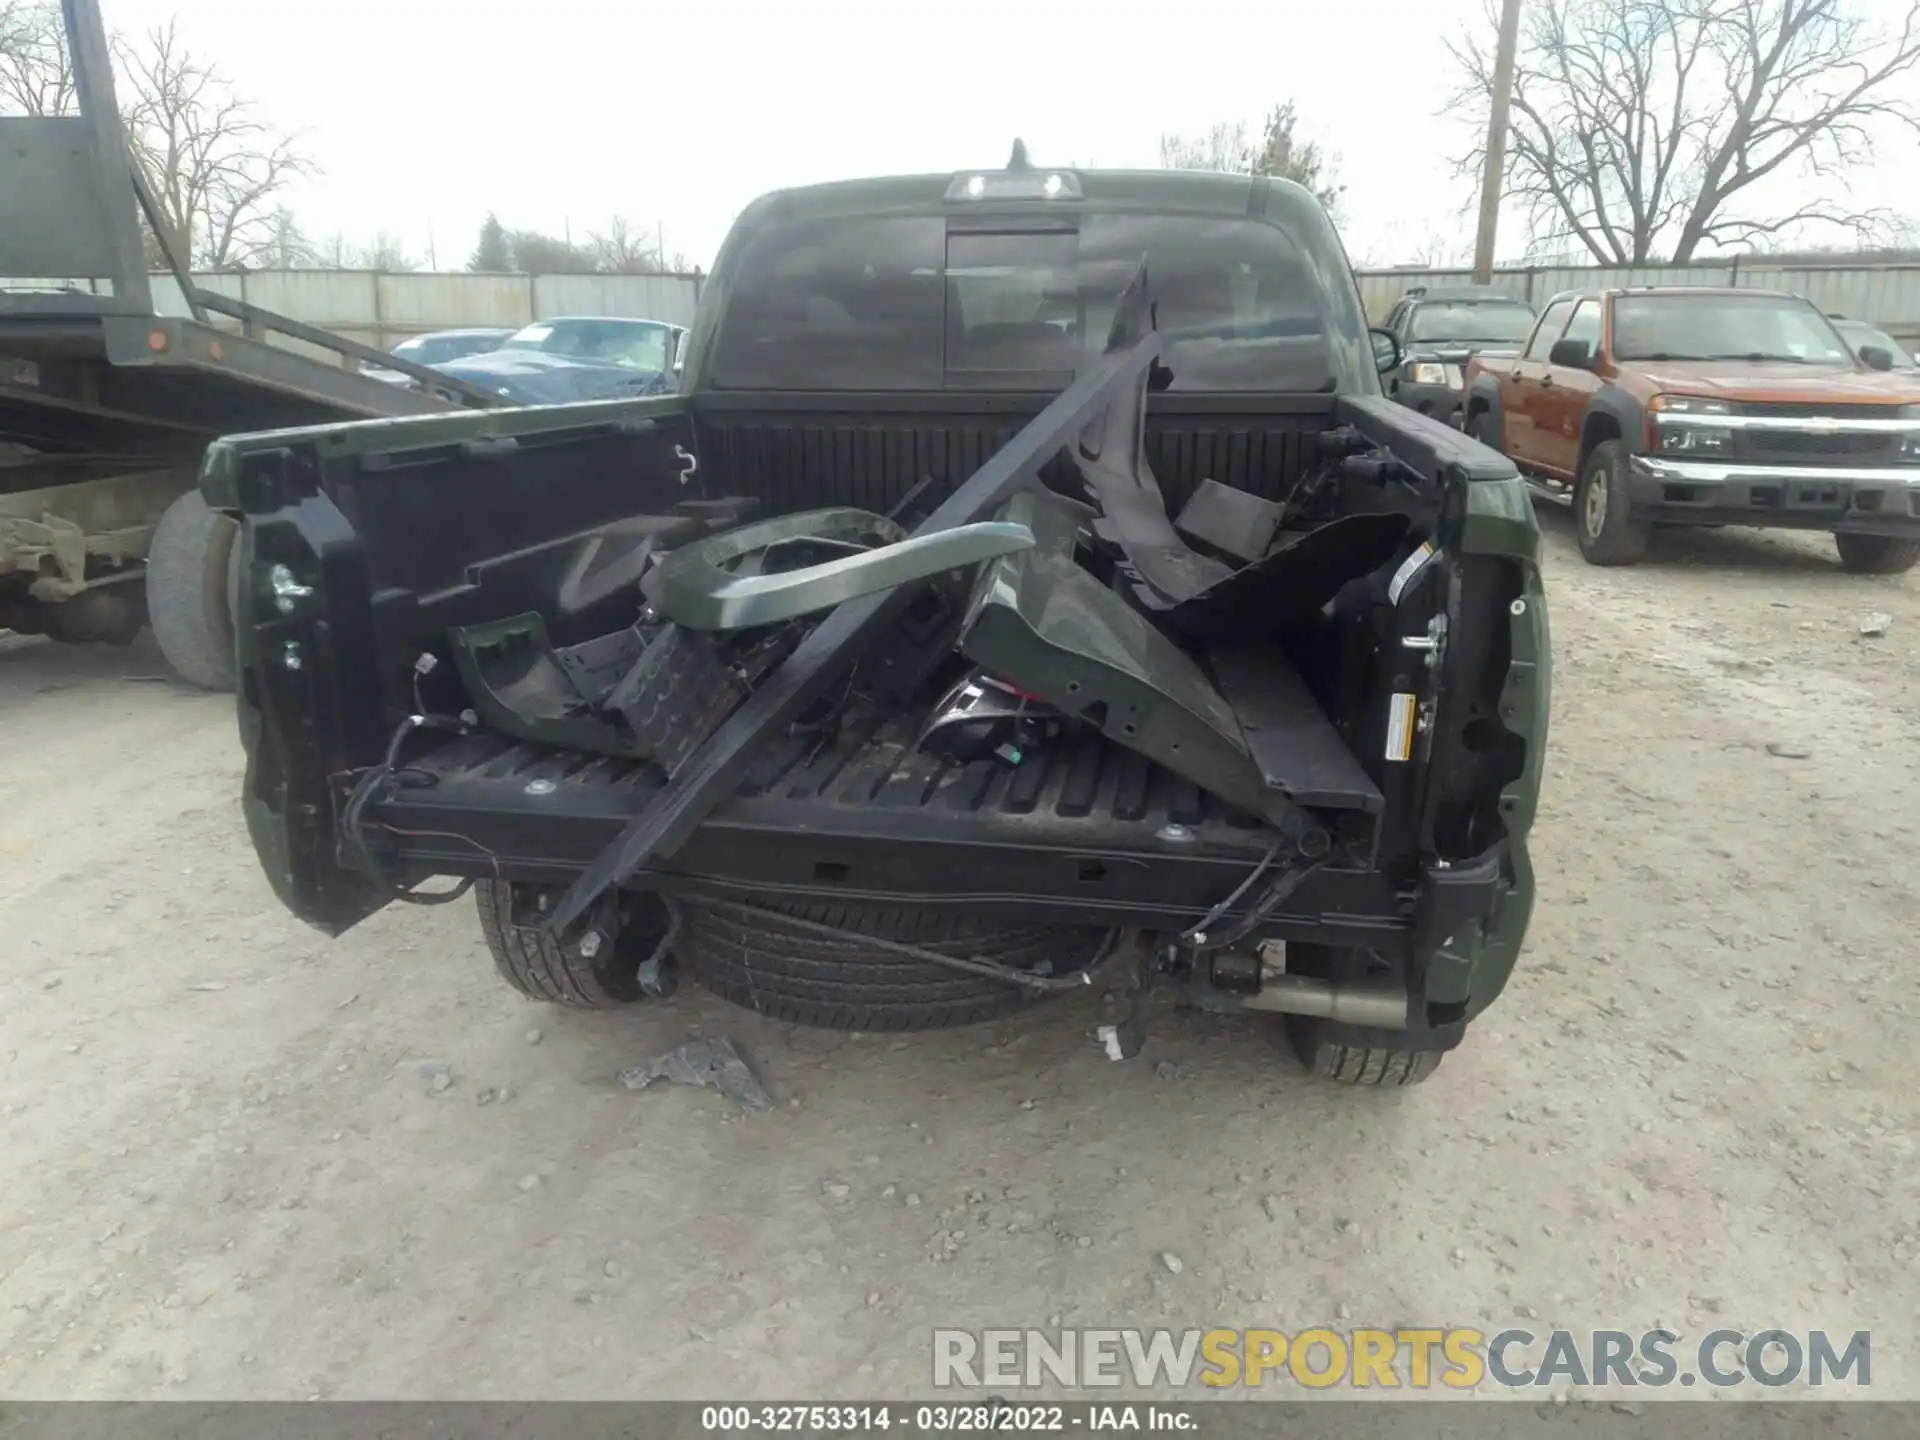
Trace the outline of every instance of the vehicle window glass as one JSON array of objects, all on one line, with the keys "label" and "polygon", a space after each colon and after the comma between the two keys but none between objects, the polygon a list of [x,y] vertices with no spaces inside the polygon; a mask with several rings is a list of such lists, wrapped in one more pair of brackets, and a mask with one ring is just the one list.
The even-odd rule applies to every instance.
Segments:
[{"label": "vehicle window glass", "polygon": [[1534,313],[1524,304],[1492,301],[1428,302],[1417,306],[1411,318],[1410,339],[1431,342],[1470,342],[1517,343],[1525,339],[1533,323]]},{"label": "vehicle window glass", "polygon": [[1593,298],[1579,301],[1561,339],[1584,341],[1597,352],[1599,346],[1601,323],[1601,312],[1599,302]]},{"label": "vehicle window glass", "polygon": [[1525,352],[1525,359],[1545,361],[1567,318],[1573,304],[1572,300],[1562,300],[1549,305]]},{"label": "vehicle window glass", "polygon": [[1086,217],[1077,238],[1064,233],[947,232],[939,217],[872,217],[773,227],[752,238],[734,269],[731,297],[715,345],[713,383],[722,388],[932,390],[993,372],[1047,374],[1081,368],[1103,348],[1119,296],[1144,257],[1148,263],[1172,390],[1323,391],[1332,387],[1333,352],[1322,316],[1324,283],[1291,238],[1269,223],[1235,217],[1106,214]]},{"label": "vehicle window glass", "polygon": [[404,341],[394,346],[391,353],[399,357],[419,360],[423,358],[423,352],[425,344],[423,340],[417,338]]},{"label": "vehicle window glass", "polygon": [[1119,295],[1145,255],[1174,391],[1230,391],[1315,392],[1333,388],[1334,360],[1323,317],[1322,281],[1294,240],[1273,224],[1255,220],[1184,215],[1110,215],[1091,216],[1081,230],[1080,281],[1087,308],[1082,328],[1090,356],[1103,348]]},{"label": "vehicle window glass", "polygon": [[668,364],[668,331],[662,326],[609,326],[599,338],[598,347],[589,357],[605,360],[636,370],[664,372]]},{"label": "vehicle window glass", "polygon": [[553,326],[543,323],[537,323],[522,328],[504,341],[501,348],[540,350],[553,333]]},{"label": "vehicle window glass", "polygon": [[1078,236],[1072,233],[954,233],[947,238],[946,363],[947,371],[1071,371],[1077,367],[1084,347],[1077,270]]},{"label": "vehicle window glass", "polygon": [[714,350],[712,382],[723,389],[932,390],[942,386],[945,226],[942,218],[930,216],[825,220],[772,226],[753,236],[735,266],[730,297]]},{"label": "vehicle window glass", "polygon": [[1892,357],[1895,368],[1904,370],[1916,368],[1915,358],[1888,333],[1864,322],[1854,321],[1835,321],[1836,326],[1856,353],[1864,346],[1876,346],[1886,349]]},{"label": "vehicle window glass", "polygon": [[1705,292],[1694,294],[1647,294],[1622,296],[1614,302],[1613,351],[1618,360],[1678,359],[1805,363],[1851,362],[1853,353],[1817,307],[1792,297]]},{"label": "vehicle window glass", "polygon": [[477,346],[475,342],[465,337],[440,337],[436,338],[424,338],[416,342],[417,350],[411,357],[423,363],[434,364],[457,358],[472,353]]}]

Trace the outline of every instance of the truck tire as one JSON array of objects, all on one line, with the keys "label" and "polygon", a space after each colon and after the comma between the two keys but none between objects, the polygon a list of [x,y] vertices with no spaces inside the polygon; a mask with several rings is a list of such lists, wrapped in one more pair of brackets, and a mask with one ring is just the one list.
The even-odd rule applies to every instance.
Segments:
[{"label": "truck tire", "polygon": [[1334,1038],[1317,1038],[1311,1028],[1331,1023],[1303,1019],[1298,1026],[1288,1026],[1302,1063],[1317,1076],[1347,1084],[1367,1086],[1409,1086],[1422,1083],[1437,1069],[1444,1052],[1430,1049],[1403,1049],[1345,1044]]},{"label": "truck tire", "polygon": [[1622,441],[1610,440],[1596,445],[1578,479],[1573,498],[1576,539],[1583,558],[1596,566],[1624,566],[1639,563],[1647,554],[1652,526],[1632,516],[1626,480],[1628,451]]},{"label": "truck tire", "polygon": [[162,515],[150,543],[146,571],[146,597],[149,623],[163,655],[175,671],[190,684],[212,691],[232,691],[235,680],[235,643],[232,596],[238,526],[228,517],[210,509],[198,491],[190,490],[176,499]]},{"label": "truck tire", "polygon": [[1851,533],[1838,533],[1834,537],[1841,564],[1846,571],[1857,574],[1898,574],[1910,571],[1920,559],[1920,543],[1886,536]]},{"label": "truck tire", "polygon": [[498,973],[512,988],[535,1000],[579,1009],[600,1010],[617,1008],[647,998],[637,974],[666,932],[666,922],[639,923],[649,896],[636,896],[619,935],[590,958],[555,943],[544,931],[514,924],[515,901],[527,898],[508,882],[481,880],[473,886],[482,929]]},{"label": "truck tire", "polygon": [[1045,973],[1062,976],[1090,965],[1110,943],[1110,933],[1099,928],[999,922],[944,911],[772,900],[756,903],[682,900],[683,926],[674,954],[692,977],[727,1000],[792,1023],[847,1030],[897,1031],[945,1028],[1003,1016],[1033,1002],[1036,992],[881,949],[846,943],[785,923],[789,917],[1025,970],[1049,965]]},{"label": "truck tire", "polygon": [[[1301,1062],[1314,1075],[1341,1083],[1364,1086],[1409,1086],[1422,1083],[1437,1070],[1446,1048],[1420,1045],[1394,1032],[1370,1029],[1314,1017],[1291,1015],[1284,1017],[1285,1036]],[[1357,979],[1368,969],[1368,952],[1296,943],[1287,947],[1287,968],[1291,972],[1345,981]]]}]

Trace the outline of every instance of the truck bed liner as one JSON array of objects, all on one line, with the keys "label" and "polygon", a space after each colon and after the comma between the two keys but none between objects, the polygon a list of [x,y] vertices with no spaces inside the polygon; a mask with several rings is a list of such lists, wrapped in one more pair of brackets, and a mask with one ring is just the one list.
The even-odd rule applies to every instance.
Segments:
[{"label": "truck bed liner", "polygon": [[[672,888],[905,899],[1033,912],[1067,905],[1115,923],[1155,923],[1202,914],[1236,886],[1273,845],[1274,831],[1133,752],[1086,730],[1035,750],[1017,770],[986,761],[959,766],[911,749],[912,726],[898,717],[881,724],[851,725],[829,743],[798,736],[769,749],[741,786],[648,881]],[[477,735],[451,740],[408,767],[422,779],[372,808],[372,818],[399,838],[402,856],[444,872],[563,882],[581,869],[664,787],[660,771],[649,765]],[[1377,876],[1333,865],[1300,896],[1303,913],[1370,915],[1373,929],[1394,909]]]}]

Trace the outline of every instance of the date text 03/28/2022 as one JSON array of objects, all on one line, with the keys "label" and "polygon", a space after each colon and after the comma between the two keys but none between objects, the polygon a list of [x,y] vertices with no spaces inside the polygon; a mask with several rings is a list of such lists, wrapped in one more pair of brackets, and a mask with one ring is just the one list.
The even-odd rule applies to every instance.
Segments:
[{"label": "date text 03/28/2022", "polygon": [[1010,1404],[999,1400],[952,1404],[764,1405],[719,1405],[702,1407],[702,1430],[726,1435],[887,1432],[897,1428],[907,1434],[1151,1431],[1192,1434],[1199,1429],[1193,1413],[1182,1406],[1159,1404]]}]

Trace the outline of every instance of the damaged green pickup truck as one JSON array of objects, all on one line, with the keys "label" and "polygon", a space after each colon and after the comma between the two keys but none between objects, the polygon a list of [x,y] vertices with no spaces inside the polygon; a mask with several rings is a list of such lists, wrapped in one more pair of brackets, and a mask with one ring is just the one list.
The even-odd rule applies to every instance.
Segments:
[{"label": "damaged green pickup truck", "polygon": [[1019,146],[1006,170],[830,184],[770,194],[746,209],[720,253],[690,337],[681,394],[655,399],[354,423],[229,438],[210,451],[202,486],[211,504],[244,520],[238,650],[247,824],[275,890],[292,911],[335,935],[389,902],[435,903],[472,890],[499,971],[526,995],[581,1007],[642,1003],[688,976],[733,1001],[800,1023],[902,1030],[978,1021],[1110,975],[1133,982],[1132,1013],[1101,1033],[1116,1058],[1136,1053],[1153,1004],[1276,1015],[1307,1064],[1336,1080],[1419,1082],[1507,983],[1533,906],[1527,847],[1548,727],[1548,635],[1531,504],[1509,461],[1381,394],[1398,348],[1368,327],[1336,232],[1305,190],[1265,177],[1036,169]]}]

